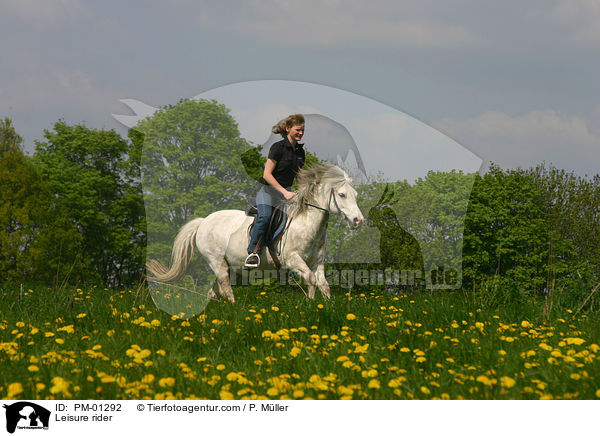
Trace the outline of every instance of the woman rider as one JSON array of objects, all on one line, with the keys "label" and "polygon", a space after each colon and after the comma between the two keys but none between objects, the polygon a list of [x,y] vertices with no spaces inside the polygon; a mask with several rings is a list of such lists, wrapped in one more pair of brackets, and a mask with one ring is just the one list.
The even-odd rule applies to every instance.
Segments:
[{"label": "woman rider", "polygon": [[257,267],[260,263],[259,255],[263,239],[272,214],[275,207],[281,207],[284,201],[292,199],[295,194],[290,189],[299,168],[303,167],[305,160],[305,152],[302,145],[298,141],[303,137],[305,120],[302,114],[295,114],[289,116],[273,127],[272,132],[281,135],[283,139],[273,144],[270,149],[262,177],[260,181],[262,185],[256,196],[258,215],[251,231],[247,257],[245,263],[245,267]]}]

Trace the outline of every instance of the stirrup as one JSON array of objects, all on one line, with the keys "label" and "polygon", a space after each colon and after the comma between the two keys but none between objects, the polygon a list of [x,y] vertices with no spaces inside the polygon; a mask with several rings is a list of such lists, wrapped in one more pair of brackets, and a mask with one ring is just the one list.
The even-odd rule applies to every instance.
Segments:
[{"label": "stirrup", "polygon": [[[244,264],[244,267],[249,268],[255,268],[259,266],[260,264],[260,259],[259,255],[255,253],[250,253],[247,257]],[[256,263],[251,262],[256,258]]]}]

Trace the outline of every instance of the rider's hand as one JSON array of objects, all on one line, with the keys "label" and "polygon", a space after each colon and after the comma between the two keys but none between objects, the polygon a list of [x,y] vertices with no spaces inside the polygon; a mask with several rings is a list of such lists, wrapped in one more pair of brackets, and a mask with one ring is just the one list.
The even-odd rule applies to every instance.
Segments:
[{"label": "rider's hand", "polygon": [[284,194],[283,194],[286,200],[288,201],[292,199],[296,194],[293,192],[292,192],[286,190]]}]

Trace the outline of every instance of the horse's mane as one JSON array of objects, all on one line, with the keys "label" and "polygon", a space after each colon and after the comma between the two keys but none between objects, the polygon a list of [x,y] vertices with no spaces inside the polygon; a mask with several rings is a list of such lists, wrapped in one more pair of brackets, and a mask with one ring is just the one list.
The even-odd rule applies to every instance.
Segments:
[{"label": "horse's mane", "polygon": [[292,217],[304,212],[308,207],[307,203],[313,203],[315,200],[315,196],[318,186],[326,184],[336,188],[345,183],[352,183],[352,179],[340,168],[331,164],[320,164],[305,168],[300,169],[296,177],[298,188],[295,196],[289,203],[288,215]]}]

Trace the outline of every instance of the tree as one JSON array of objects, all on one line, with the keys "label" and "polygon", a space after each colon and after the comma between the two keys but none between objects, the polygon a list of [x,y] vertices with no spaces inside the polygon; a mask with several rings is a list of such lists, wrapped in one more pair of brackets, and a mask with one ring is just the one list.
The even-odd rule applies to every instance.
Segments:
[{"label": "tree", "polygon": [[546,285],[547,277],[548,218],[543,201],[543,192],[533,179],[522,170],[503,170],[496,166],[492,166],[487,174],[477,178],[470,201],[465,226],[465,239],[463,251],[463,268],[467,287],[478,288],[498,277],[521,293],[528,291],[542,291]]},{"label": "tree", "polygon": [[0,121],[0,281],[27,281],[35,270],[36,258],[35,242],[39,233],[36,221],[43,201],[41,181],[31,161],[23,152],[22,138],[17,134],[10,119],[6,118]]},{"label": "tree", "polygon": [[145,242],[143,206],[139,183],[139,168],[135,158],[140,158],[134,141],[128,142],[113,131],[89,129],[83,125],[68,126],[63,120],[54,125],[54,131],[45,131],[45,141],[38,141],[34,159],[51,193],[50,209],[53,213],[42,241],[44,254],[52,259],[49,266],[66,276],[70,270],[71,281],[100,281],[107,286],[123,286],[133,284],[141,278]]},{"label": "tree", "polygon": [[585,298],[590,289],[596,285],[600,274],[600,179],[598,175],[590,179],[577,176],[564,170],[542,164],[528,170],[527,174],[541,191],[544,210],[547,217],[548,250],[547,259],[548,267],[547,288],[567,289],[572,293],[583,292]]}]

